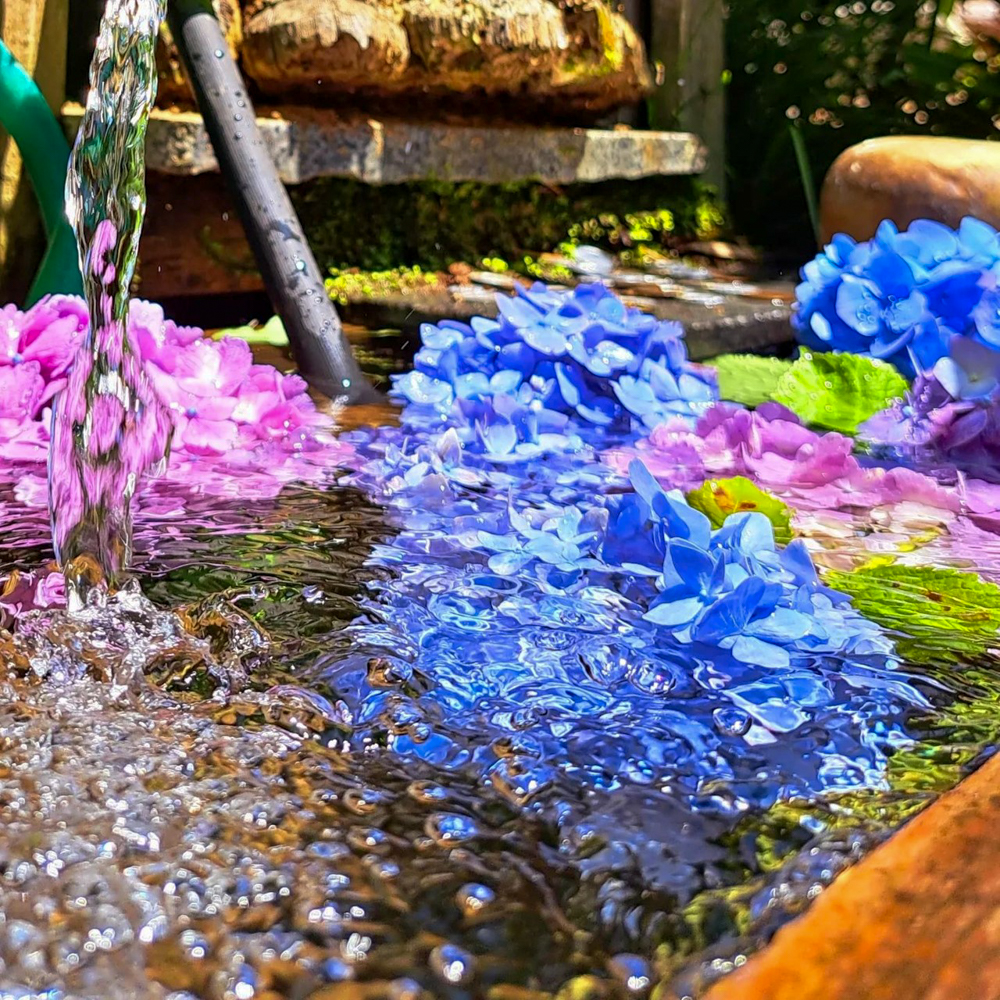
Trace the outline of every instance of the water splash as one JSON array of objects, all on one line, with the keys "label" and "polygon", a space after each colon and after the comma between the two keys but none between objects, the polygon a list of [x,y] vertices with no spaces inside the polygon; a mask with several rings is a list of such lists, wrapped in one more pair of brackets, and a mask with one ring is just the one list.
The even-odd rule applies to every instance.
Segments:
[{"label": "water splash", "polygon": [[170,422],[143,374],[140,361],[126,335],[130,283],[134,273],[146,204],[144,149],[147,122],[156,92],[155,44],[167,0],[108,0],[93,61],[86,112],[73,150],[66,190],[67,214],[76,233],[91,326],[55,408],[49,468],[49,490],[54,546],[67,574],[74,605],[83,606],[88,591],[102,579],[113,585],[128,566],[131,552],[131,500],[141,475],[163,458],[169,440]]}]

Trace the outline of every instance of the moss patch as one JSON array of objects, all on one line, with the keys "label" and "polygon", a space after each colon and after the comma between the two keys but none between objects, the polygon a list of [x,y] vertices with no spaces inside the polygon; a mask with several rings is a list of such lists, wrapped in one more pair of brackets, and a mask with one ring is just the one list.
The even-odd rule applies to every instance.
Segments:
[{"label": "moss patch", "polygon": [[335,268],[330,268],[330,277],[326,279],[326,288],[331,297],[339,304],[345,305],[349,302],[367,298],[397,294],[435,287],[439,285],[438,275],[424,272],[419,266],[411,267],[404,267],[380,271],[345,271]]},{"label": "moss patch", "polygon": [[585,243],[640,256],[645,249],[667,249],[685,239],[715,237],[725,226],[725,213],[709,189],[689,178],[654,178],[632,182],[616,181],[558,188],[536,183],[501,185],[430,182],[375,187],[348,180],[326,179],[291,189],[296,206],[321,267],[341,271],[353,268],[377,273],[412,266],[431,271],[443,270],[456,261],[477,263],[485,258],[499,258],[528,274],[538,255]]}]

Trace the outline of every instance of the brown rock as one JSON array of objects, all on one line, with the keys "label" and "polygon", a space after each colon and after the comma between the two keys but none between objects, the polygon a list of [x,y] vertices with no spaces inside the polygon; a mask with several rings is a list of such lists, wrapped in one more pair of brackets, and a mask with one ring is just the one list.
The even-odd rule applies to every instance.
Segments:
[{"label": "brown rock", "polygon": [[255,0],[245,8],[243,59],[245,71],[270,96],[364,93],[375,96],[455,104],[478,102],[482,97],[511,98],[529,97],[558,107],[561,103],[595,112],[642,100],[652,83],[642,42],[626,19],[598,0],[585,0],[564,10],[550,0],[352,0]]},{"label": "brown rock", "polygon": [[818,898],[806,914],[779,932],[769,947],[709,990],[704,1000],[998,1000],[1000,996],[1000,920],[996,903],[1000,895],[1000,867],[996,862],[996,831],[1000,818],[1000,758],[995,757],[972,776],[928,808],[864,861],[846,872]]},{"label": "brown rock", "polygon": [[265,94],[281,94],[378,84],[386,85],[399,77],[408,65],[410,54],[406,31],[400,26],[398,16],[391,9],[361,0],[278,0],[249,7],[244,30],[243,67]]},{"label": "brown rock", "polygon": [[590,0],[564,10],[545,0],[463,0],[458,4],[441,0],[404,0],[403,19],[414,58],[405,81],[409,88],[447,96],[464,93],[500,97],[528,96],[545,103],[570,102],[574,106],[598,111],[639,101],[652,86],[643,44],[628,21],[598,0]]},{"label": "brown rock", "polygon": [[570,39],[559,8],[539,0],[459,0],[406,0],[402,7],[404,24],[422,83],[462,91],[475,88],[495,92],[551,80],[570,47]]},{"label": "brown rock", "polygon": [[[169,28],[164,21],[158,40],[157,47],[158,89],[157,104],[162,107],[174,104],[189,105],[194,103],[194,96],[183,67],[181,59]],[[242,18],[238,0],[213,0],[213,6],[227,39],[230,51],[234,58],[238,58],[242,39]]]},{"label": "brown rock", "polygon": [[653,84],[643,42],[627,19],[622,15],[611,12],[601,0],[592,3],[568,8],[565,14],[568,30],[573,41],[570,59],[563,63],[559,77],[555,82],[555,90],[563,97],[579,97],[588,108],[599,110],[638,102],[651,92]]},{"label": "brown rock", "polygon": [[1000,142],[922,136],[916,137],[893,136],[868,140],[845,151],[833,164],[824,183],[821,200],[821,228],[824,241],[840,231],[859,239],[871,238],[882,219],[890,219],[903,229],[917,218],[931,218],[956,227],[964,216],[972,215],[1000,228]]}]

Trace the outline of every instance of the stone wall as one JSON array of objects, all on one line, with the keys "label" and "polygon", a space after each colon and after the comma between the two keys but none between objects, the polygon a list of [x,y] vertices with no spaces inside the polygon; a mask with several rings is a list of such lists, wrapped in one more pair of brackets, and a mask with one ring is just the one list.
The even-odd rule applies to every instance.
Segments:
[{"label": "stone wall", "polygon": [[[449,111],[490,114],[503,104],[528,121],[536,115],[592,117],[642,100],[653,86],[643,44],[630,23],[601,0],[257,0],[213,0],[244,71],[266,102],[281,103],[338,104],[347,99],[377,102],[381,111],[396,105],[410,114]],[[190,98],[175,50],[166,32],[160,48],[160,106],[189,103]]]}]

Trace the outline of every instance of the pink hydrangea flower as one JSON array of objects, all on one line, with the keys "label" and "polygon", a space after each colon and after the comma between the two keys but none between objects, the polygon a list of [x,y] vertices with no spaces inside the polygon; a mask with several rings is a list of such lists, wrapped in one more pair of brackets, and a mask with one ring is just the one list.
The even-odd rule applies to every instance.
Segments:
[{"label": "pink hydrangea flower", "polygon": [[[254,364],[250,346],[235,337],[209,341],[200,329],[173,324],[156,304],[138,300],[131,303],[127,332],[134,352],[141,360],[153,391],[169,412],[172,427],[171,470],[175,480],[188,476],[202,488],[223,489],[223,482],[240,465],[259,486],[269,474],[278,485],[296,478],[315,478],[321,466],[339,465],[353,450],[335,443],[331,434],[332,420],[317,410],[302,378],[282,374],[271,366]],[[65,384],[67,371],[88,330],[86,305],[78,297],[52,296],[23,312],[10,305],[0,310],[0,458],[13,462],[44,463],[50,443],[48,402]],[[120,421],[110,412],[97,414],[98,428],[106,426],[110,435]],[[301,455],[315,452],[315,462],[303,462]],[[225,465],[210,471],[209,464],[224,459]]]},{"label": "pink hydrangea flower", "polygon": [[24,312],[10,305],[0,309],[0,366],[17,366],[32,362],[37,363],[45,385],[41,402],[47,402],[63,387],[65,374],[85,336],[88,324],[86,307],[82,299],[69,296],[48,296]]},{"label": "pink hydrangea flower", "polygon": [[712,407],[698,422],[693,433],[673,423],[663,424],[633,448],[610,451],[603,459],[623,474],[633,458],[640,457],[665,487],[687,489],[705,479],[704,473],[716,476],[746,476],[787,499],[799,509],[826,511],[853,508],[869,509],[894,504],[910,503],[947,511],[958,511],[960,504],[955,492],[943,487],[931,477],[906,468],[887,469],[864,467],[853,454],[853,440],[837,433],[820,434],[803,425],[792,412],[776,404],[765,404],[753,412],[726,402]]}]

